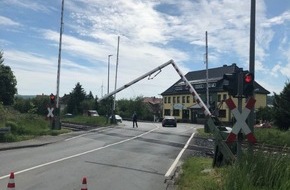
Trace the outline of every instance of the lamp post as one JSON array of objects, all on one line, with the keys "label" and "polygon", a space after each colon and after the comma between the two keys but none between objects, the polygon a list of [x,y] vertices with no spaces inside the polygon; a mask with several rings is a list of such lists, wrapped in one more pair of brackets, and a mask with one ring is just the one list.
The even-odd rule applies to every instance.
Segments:
[{"label": "lamp post", "polygon": [[107,88],[107,94],[109,94],[109,83],[110,69],[110,57],[114,55],[109,54],[111,55],[108,55],[108,75]]}]

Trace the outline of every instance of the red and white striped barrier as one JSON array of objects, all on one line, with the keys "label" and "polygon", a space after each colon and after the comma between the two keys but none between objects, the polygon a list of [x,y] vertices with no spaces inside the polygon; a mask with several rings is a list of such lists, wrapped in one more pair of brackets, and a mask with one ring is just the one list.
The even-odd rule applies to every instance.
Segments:
[{"label": "red and white striped barrier", "polygon": [[15,183],[14,178],[14,174],[12,171],[10,174],[9,181],[7,185],[7,190],[15,190]]},{"label": "red and white striped barrier", "polygon": [[255,104],[256,100],[252,97],[250,98],[249,98],[244,109],[243,109],[241,114],[240,112],[236,106],[231,98],[230,98],[225,101],[232,113],[236,119],[236,122],[233,127],[231,132],[227,138],[226,142],[232,142],[236,140],[237,135],[241,129],[242,129],[247,138],[249,142],[254,143],[256,143],[257,142],[255,137],[249,127],[246,123],[245,121]]},{"label": "red and white striped barrier", "polygon": [[206,116],[210,116],[211,114],[211,113],[200,97],[196,91],[190,83],[185,77],[174,62],[173,60],[172,63],[172,64],[175,69],[180,76],[181,78],[189,88],[190,93],[192,94],[196,101],[203,111],[203,112],[205,115]]}]

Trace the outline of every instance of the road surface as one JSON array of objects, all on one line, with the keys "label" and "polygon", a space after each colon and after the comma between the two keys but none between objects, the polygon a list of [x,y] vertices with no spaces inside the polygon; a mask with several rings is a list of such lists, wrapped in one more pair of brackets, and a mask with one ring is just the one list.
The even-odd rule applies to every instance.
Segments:
[{"label": "road surface", "polygon": [[81,135],[66,139],[63,141],[39,147],[10,150],[0,152],[0,189],[5,189],[9,180],[9,176],[10,172],[14,172],[16,189],[27,190],[77,190],[81,189],[83,177],[86,177],[88,189],[101,190],[163,190],[167,186],[164,184],[165,174],[172,170],[172,165],[191,136],[200,125],[178,123],[178,127],[162,127],[160,123],[147,123],[139,122],[139,128],[132,128],[132,122],[122,121],[124,122],[115,127],[103,128],[87,132]]}]

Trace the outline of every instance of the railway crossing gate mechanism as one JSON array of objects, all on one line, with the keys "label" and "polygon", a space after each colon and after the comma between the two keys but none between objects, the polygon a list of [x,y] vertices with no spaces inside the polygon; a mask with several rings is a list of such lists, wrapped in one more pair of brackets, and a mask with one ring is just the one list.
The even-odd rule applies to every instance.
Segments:
[{"label": "railway crossing gate mechanism", "polygon": [[[134,84],[147,77],[149,77],[153,74],[156,73],[154,77],[161,72],[161,69],[171,64],[177,72],[181,78],[188,88],[191,94],[202,110],[205,115],[207,119],[205,126],[205,130],[208,130],[215,135],[215,153],[213,162],[213,166],[219,166],[225,164],[233,163],[235,160],[235,155],[236,153],[234,144],[228,144],[227,139],[232,142],[234,137],[237,133],[235,132],[228,133],[227,129],[223,126],[221,124],[217,117],[211,114],[211,113],[196,91],[190,83],[185,77],[173,60],[169,60],[169,61],[150,71],[130,82],[115,90],[99,99],[98,101],[105,99],[117,93]],[[239,118],[241,117],[246,118],[248,114],[248,112],[244,114],[237,112],[233,115],[237,115]],[[237,130],[243,127],[239,125],[244,124],[244,121],[240,121],[234,129]],[[253,133],[246,128],[247,134],[250,134],[250,139],[254,139]],[[233,103],[232,105],[230,100],[228,104],[231,110],[235,109]],[[253,105],[253,101],[246,107],[250,109]],[[157,73],[155,72],[160,71]]]}]

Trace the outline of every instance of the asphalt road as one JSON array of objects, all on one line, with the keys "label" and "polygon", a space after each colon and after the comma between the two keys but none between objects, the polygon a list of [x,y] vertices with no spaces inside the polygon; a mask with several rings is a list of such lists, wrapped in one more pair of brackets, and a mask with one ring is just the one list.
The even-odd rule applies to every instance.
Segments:
[{"label": "asphalt road", "polygon": [[173,169],[172,165],[178,156],[196,128],[201,126],[190,124],[178,124],[178,128],[170,127],[163,128],[160,123],[139,123],[139,128],[132,128],[132,123],[123,121],[123,123],[114,128],[104,128],[92,131],[51,144],[45,146],[1,151],[0,154],[0,189],[5,189],[9,180],[9,173],[14,171],[16,189],[27,190],[77,190],[81,189],[83,176],[87,178],[87,186],[89,190],[163,190],[167,186],[164,184],[165,176]]}]

